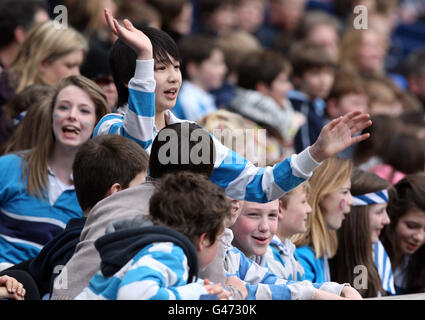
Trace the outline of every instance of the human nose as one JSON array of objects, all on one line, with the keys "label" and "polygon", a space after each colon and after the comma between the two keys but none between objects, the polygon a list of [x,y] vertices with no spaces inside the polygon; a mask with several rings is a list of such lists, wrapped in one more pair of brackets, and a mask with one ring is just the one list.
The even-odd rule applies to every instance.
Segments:
[{"label": "human nose", "polygon": [[384,211],[384,215],[382,223],[384,225],[386,225],[390,223],[390,219],[386,210]]},{"label": "human nose", "polygon": [[269,226],[268,222],[266,218],[262,218],[260,221],[258,228],[259,231],[264,233],[268,231],[269,230]]},{"label": "human nose", "polygon": [[71,69],[70,72],[70,76],[73,75],[80,75],[80,71],[79,67],[75,67]]},{"label": "human nose", "polygon": [[171,82],[178,82],[181,78],[181,74],[180,69],[178,69],[172,68],[172,69],[168,74],[168,81]]},{"label": "human nose", "polygon": [[68,118],[71,119],[75,120],[77,119],[77,115],[78,113],[77,108],[73,107],[72,106],[69,110],[68,114]]},{"label": "human nose", "polygon": [[347,204],[351,207],[353,203],[353,198],[351,193],[349,190],[347,197]]},{"label": "human nose", "polygon": [[312,208],[308,203],[306,206],[306,211],[307,215],[310,215],[312,212]]}]

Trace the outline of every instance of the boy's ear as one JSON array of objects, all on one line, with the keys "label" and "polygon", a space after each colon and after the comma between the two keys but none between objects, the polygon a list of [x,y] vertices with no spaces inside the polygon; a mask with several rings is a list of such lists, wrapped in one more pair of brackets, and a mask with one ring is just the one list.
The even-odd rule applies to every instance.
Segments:
[{"label": "boy's ear", "polygon": [[232,208],[232,214],[240,210],[241,206],[241,201],[233,199],[231,200]]},{"label": "boy's ear", "polygon": [[269,91],[269,89],[270,89],[268,85],[261,81],[259,82],[257,82],[255,86],[255,89],[264,95],[268,95]]},{"label": "boy's ear", "polygon": [[282,200],[279,200],[279,207],[278,216],[278,220],[281,220],[283,217],[284,212],[285,208],[284,209]]},{"label": "boy's ear", "polygon": [[121,185],[118,183],[114,183],[109,189],[106,196],[109,196],[113,194],[122,190],[123,189]]},{"label": "boy's ear", "polygon": [[206,233],[204,232],[199,236],[198,243],[196,249],[199,252],[206,248],[210,246],[210,242],[209,241],[206,237]]}]

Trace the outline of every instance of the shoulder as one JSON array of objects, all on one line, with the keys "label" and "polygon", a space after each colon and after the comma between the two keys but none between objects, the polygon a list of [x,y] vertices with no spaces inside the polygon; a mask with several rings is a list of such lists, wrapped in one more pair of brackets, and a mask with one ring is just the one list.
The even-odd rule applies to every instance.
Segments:
[{"label": "shoulder", "polygon": [[17,154],[12,153],[14,154],[8,154],[0,157],[0,168],[1,168],[3,172],[10,172],[12,168],[14,170],[18,169],[22,162],[22,156]]},{"label": "shoulder", "polygon": [[306,245],[303,246],[298,248],[297,247],[294,253],[294,254],[298,261],[299,260],[311,261],[312,262],[318,260],[315,256],[315,252],[314,251],[310,246]]}]

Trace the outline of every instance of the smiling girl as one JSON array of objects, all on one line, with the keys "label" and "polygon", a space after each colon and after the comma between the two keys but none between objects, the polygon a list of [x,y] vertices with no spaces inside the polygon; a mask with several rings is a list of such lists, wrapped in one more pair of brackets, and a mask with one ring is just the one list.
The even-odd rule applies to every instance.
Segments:
[{"label": "smiling girl", "polygon": [[396,192],[390,193],[390,201],[388,207],[388,212],[391,222],[384,230],[381,237],[382,242],[391,260],[394,274],[394,280],[397,294],[416,293],[425,291],[425,225],[425,174],[423,173],[408,175],[393,186]]},{"label": "smiling girl", "polygon": [[72,76],[62,80],[55,89],[55,93],[43,103],[48,103],[50,110],[47,117],[42,118],[39,124],[40,138],[33,149],[6,155],[0,158],[0,270],[4,269],[11,265],[34,257],[41,249],[46,242],[62,231],[70,218],[82,217],[82,211],[78,203],[73,185],[72,166],[75,155],[80,145],[89,139],[96,124],[102,116],[110,111],[103,91],[93,82],[83,76]]},{"label": "smiling girl", "polygon": [[[358,169],[355,169],[351,180],[352,184],[351,190],[354,200],[350,213],[338,231],[338,249],[336,255],[329,261],[332,280],[348,282],[352,285],[355,285],[364,298],[369,297],[374,297],[391,294],[395,294],[393,274],[391,268],[391,262],[379,238],[384,227],[390,223],[387,211],[389,183],[375,174]],[[367,271],[367,280],[360,281]],[[362,265],[367,269],[357,269]]]},{"label": "smiling girl", "polygon": [[292,241],[297,247],[295,254],[296,259],[300,262],[304,269],[305,273],[305,279],[314,282],[325,282],[330,281],[330,275],[328,263],[328,258],[333,257],[336,252],[338,245],[336,232],[341,226],[346,214],[350,213],[350,207],[353,201],[350,190],[351,188],[351,182],[352,164],[350,160],[336,157],[332,157],[324,161],[321,166],[316,169],[309,181],[311,188],[308,198],[308,202],[312,208],[312,212],[307,221],[307,232],[301,234],[295,235]]}]

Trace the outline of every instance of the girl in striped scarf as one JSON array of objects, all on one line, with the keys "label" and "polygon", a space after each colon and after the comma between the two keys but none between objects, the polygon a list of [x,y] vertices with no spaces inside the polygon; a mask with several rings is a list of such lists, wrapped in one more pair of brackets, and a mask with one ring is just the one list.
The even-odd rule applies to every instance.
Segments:
[{"label": "girl in striped scarf", "polygon": [[351,180],[351,192],[354,200],[349,214],[338,231],[338,249],[334,258],[329,261],[332,280],[348,282],[352,285],[365,297],[374,297],[395,294],[391,262],[379,238],[382,230],[390,221],[386,210],[389,199],[387,189],[390,185],[387,181],[372,173],[355,168]]}]

